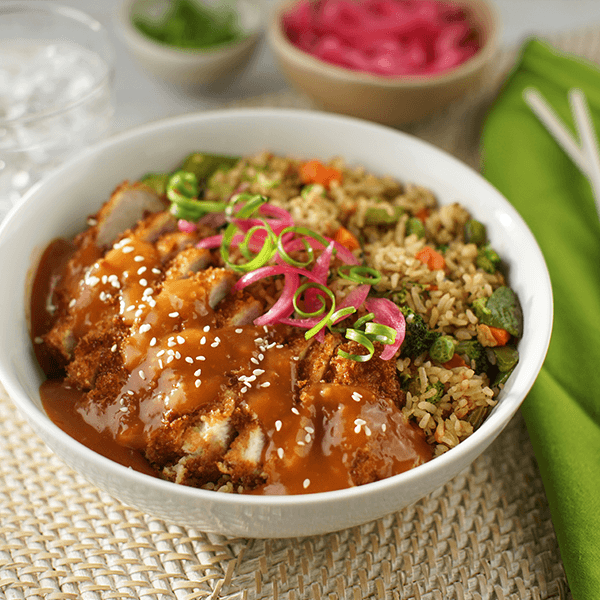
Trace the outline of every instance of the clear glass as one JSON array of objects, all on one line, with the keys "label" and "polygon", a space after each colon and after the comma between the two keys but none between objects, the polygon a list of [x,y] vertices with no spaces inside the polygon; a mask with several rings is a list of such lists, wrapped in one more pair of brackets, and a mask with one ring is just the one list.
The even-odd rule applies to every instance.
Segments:
[{"label": "clear glass", "polygon": [[45,0],[5,1],[0,2],[0,132],[0,219],[23,197],[24,193],[54,168],[81,149],[103,137],[110,129],[114,112],[113,94],[114,52],[106,31],[100,23],[81,11]]}]

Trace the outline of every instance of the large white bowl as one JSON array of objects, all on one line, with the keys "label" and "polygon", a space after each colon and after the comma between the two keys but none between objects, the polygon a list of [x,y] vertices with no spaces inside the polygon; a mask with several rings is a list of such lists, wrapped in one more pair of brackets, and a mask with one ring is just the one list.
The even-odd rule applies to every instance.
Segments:
[{"label": "large white bowl", "polygon": [[[449,155],[420,140],[381,126],[345,117],[313,112],[266,109],[207,112],[149,124],[110,138],[64,166],[30,192],[23,203],[11,213],[0,229],[0,280],[5,282],[0,301],[0,378],[11,397],[33,428],[62,459],[87,479],[125,503],[169,521],[231,536],[260,537],[287,537],[320,534],[361,524],[405,507],[447,482],[483,452],[513,417],[533,383],[543,363],[551,334],[552,302],[550,282],[544,259],[529,229],[508,201],[477,173]],[[524,334],[520,346],[521,359],[489,418],[471,437],[449,452],[409,472],[360,487],[311,495],[265,497],[225,494],[180,486],[127,469],[82,446],[53,424],[42,409],[38,388],[44,377],[36,363],[28,335],[26,312],[28,288],[39,256],[49,241],[58,236],[72,236],[85,227],[87,215],[94,213],[119,182],[153,171],[170,170],[188,153],[195,150],[244,155],[265,149],[291,156],[329,158],[338,154],[379,174],[388,174],[432,188],[442,204],[459,201],[488,226],[490,241],[509,266],[509,282],[520,298],[524,312]]]}]

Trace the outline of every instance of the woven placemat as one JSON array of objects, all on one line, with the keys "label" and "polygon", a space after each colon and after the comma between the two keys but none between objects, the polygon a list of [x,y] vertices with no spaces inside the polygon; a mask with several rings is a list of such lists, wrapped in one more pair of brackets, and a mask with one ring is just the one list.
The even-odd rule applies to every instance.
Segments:
[{"label": "woven placemat", "polygon": [[[0,388],[0,599],[83,600],[137,599],[144,600],[192,600],[197,598],[237,600],[538,600],[571,598],[567,585],[544,491],[528,435],[519,413],[489,449],[449,483],[410,507],[360,527],[322,536],[285,540],[228,539],[164,522],[119,503],[64,465],[32,431]],[[496,68],[479,91],[426,122],[405,129],[449,151],[473,166],[477,165],[477,142],[481,120],[517,53],[504,50],[497,58]],[[559,47],[600,62],[600,33],[591,30],[549,40]],[[290,90],[278,95],[248,99],[235,105],[313,108],[309,100]]]}]

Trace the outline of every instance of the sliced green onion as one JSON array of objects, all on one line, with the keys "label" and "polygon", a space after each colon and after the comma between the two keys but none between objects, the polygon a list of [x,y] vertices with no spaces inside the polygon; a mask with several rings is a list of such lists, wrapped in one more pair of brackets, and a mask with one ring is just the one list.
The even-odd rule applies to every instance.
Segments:
[{"label": "sliced green onion", "polygon": [[367,322],[365,328],[365,332],[370,339],[389,345],[394,343],[397,333],[397,331],[391,327],[379,323]]},{"label": "sliced green onion", "polygon": [[338,268],[338,273],[341,277],[357,283],[376,285],[381,279],[382,275],[378,270],[364,265],[349,265],[345,264]]},{"label": "sliced green onion", "polygon": [[221,202],[201,201],[193,199],[181,198],[177,200],[172,200],[171,206],[169,212],[174,215],[177,219],[182,219],[193,222],[197,221],[206,214],[210,212],[222,212],[228,205],[228,203]]},{"label": "sliced green onion", "polygon": [[356,320],[357,321],[353,324],[355,329],[359,329],[366,323],[373,320],[374,316],[375,316],[374,313],[370,312]]},{"label": "sliced green onion", "polygon": [[301,242],[308,255],[308,260],[302,261],[294,259],[289,255],[285,249],[283,238],[285,234],[290,232],[302,234],[303,233],[297,231],[298,227],[287,227],[280,232],[277,241],[277,251],[282,260],[291,265],[302,268],[306,267],[312,263],[314,259],[314,253],[313,249],[305,238],[301,238]]},{"label": "sliced green onion", "polygon": [[197,198],[198,194],[198,182],[195,174],[190,172],[180,170],[174,173],[168,180],[166,188],[166,194],[169,200],[176,202],[182,199],[190,199]]},{"label": "sliced green onion", "polygon": [[295,310],[300,318],[310,318],[317,317],[323,314],[326,308],[326,299],[319,293],[316,297],[320,300],[321,305],[318,309],[312,312],[307,312],[300,308],[297,303],[299,299],[306,290],[310,288],[315,288],[324,293],[332,301],[331,313],[335,308],[335,297],[332,291],[322,284],[313,281],[309,281],[300,286],[295,292],[292,302]]},{"label": "sliced green onion", "polygon": [[351,354],[339,348],[337,353],[344,358],[356,361],[357,362],[368,362],[372,357],[374,353],[374,344],[364,332],[349,328],[345,333],[345,337],[360,344],[367,350],[367,354]]},{"label": "sliced green onion", "polygon": [[[248,262],[243,264],[234,263],[230,258],[230,251],[231,245],[238,228],[234,222],[230,222],[224,232],[221,247],[221,255],[223,260],[229,267],[238,272],[249,272],[267,264],[276,252],[276,239],[270,227],[265,223],[265,228],[268,232],[261,250]],[[246,202],[234,216],[238,218],[249,218],[259,209],[261,205],[267,202],[266,198],[260,195],[240,194],[228,208],[227,212],[231,212],[230,210],[234,205],[244,201]],[[251,256],[249,249],[245,257],[248,258]]]}]

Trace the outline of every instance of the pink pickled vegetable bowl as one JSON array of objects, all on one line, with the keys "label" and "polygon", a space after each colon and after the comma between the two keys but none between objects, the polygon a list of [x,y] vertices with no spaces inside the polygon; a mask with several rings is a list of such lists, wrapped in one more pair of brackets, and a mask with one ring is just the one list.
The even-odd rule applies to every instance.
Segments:
[{"label": "pink pickled vegetable bowl", "polygon": [[499,24],[494,5],[486,0],[295,0],[277,5],[269,25],[268,37],[281,69],[293,86],[304,92],[322,108],[371,120],[388,125],[397,126],[421,120],[466,94],[474,92],[497,49]]}]

